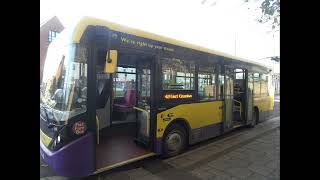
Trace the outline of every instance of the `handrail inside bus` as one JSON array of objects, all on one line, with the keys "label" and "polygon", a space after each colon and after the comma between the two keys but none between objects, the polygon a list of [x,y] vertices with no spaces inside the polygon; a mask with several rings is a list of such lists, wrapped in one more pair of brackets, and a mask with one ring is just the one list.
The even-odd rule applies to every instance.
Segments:
[{"label": "handrail inside bus", "polygon": [[241,102],[234,99],[232,100],[235,101],[237,103],[239,103],[240,108],[239,113],[240,111],[240,119],[242,117],[241,114],[242,107],[242,103]]},{"label": "handrail inside bus", "polygon": [[97,144],[99,144],[99,120],[98,116],[96,116],[97,130]]},{"label": "handrail inside bus", "polygon": [[147,118],[146,116],[147,122],[147,134],[149,137],[149,112],[147,110],[136,107],[132,107],[135,109],[143,112],[146,113],[146,114]]}]

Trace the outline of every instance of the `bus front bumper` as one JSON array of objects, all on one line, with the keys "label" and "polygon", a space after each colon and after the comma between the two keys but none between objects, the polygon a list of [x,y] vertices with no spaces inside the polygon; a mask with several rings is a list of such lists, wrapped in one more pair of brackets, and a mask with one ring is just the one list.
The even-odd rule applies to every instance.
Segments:
[{"label": "bus front bumper", "polygon": [[58,150],[54,152],[50,151],[40,140],[40,153],[45,162],[57,175],[66,177],[75,178],[83,177],[91,175],[94,171],[95,166],[94,144],[94,137],[92,133],[87,133],[87,134],[74,141],[70,143]]}]

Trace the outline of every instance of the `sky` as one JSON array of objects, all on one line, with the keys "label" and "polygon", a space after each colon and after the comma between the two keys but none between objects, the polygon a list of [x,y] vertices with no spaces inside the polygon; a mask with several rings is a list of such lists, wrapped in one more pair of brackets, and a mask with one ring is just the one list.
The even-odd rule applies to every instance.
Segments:
[{"label": "sky", "polygon": [[256,13],[257,3],[243,3],[244,0],[134,0],[136,1],[128,0],[62,0],[40,0],[40,23],[55,15],[59,18],[65,27],[66,27],[79,18],[83,16],[91,16],[103,19],[146,31],[194,44],[244,58],[259,61],[259,59],[276,55],[279,56],[280,45],[279,32],[270,32],[271,28],[256,22],[257,12]]}]

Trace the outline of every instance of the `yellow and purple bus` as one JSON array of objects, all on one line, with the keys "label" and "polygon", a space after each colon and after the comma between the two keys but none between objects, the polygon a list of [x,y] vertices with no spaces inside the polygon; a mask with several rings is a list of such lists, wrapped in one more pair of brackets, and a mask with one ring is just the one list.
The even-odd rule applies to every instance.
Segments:
[{"label": "yellow and purple bus", "polygon": [[40,115],[40,153],[44,160],[57,175],[68,177],[82,177],[91,175],[151,156],[158,155],[169,157],[177,155],[190,145],[225,133],[239,126],[254,126],[268,117],[274,106],[273,97],[273,88],[271,84],[270,68],[251,61],[165,37],[94,18],[84,17],[77,24],[63,31],[56,40],[52,42],[48,49],[41,88]]}]

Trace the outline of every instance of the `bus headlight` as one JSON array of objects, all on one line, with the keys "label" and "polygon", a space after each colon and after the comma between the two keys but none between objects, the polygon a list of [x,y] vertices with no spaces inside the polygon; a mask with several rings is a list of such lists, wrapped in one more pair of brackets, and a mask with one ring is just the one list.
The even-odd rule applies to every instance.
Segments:
[{"label": "bus headlight", "polygon": [[55,138],[53,143],[52,146],[54,148],[56,148],[58,144],[59,144],[61,140],[60,136],[60,135],[56,137],[58,138]]}]

